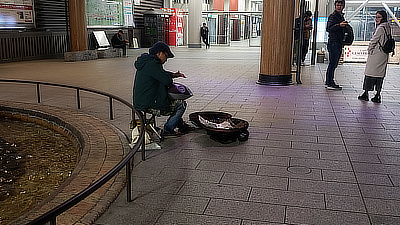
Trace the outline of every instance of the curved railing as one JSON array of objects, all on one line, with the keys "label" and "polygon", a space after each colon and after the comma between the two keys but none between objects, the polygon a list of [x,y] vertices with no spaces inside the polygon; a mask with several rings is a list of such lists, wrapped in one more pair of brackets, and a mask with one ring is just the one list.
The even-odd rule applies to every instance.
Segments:
[{"label": "curved railing", "polygon": [[[120,172],[125,165],[126,167],[127,200],[129,203],[132,199],[131,194],[131,168],[133,156],[137,153],[140,147],[142,147],[142,160],[145,160],[144,137],[144,129],[140,129],[140,136],[138,141],[131,151],[113,168],[103,176],[88,187],[68,200],[56,207],[39,217],[28,223],[30,225],[44,224],[50,222],[51,225],[56,225],[56,217],[67,210],[71,208],[101,187],[119,172]],[[37,101],[39,104],[41,101],[40,85],[44,85],[74,89],[76,90],[77,102],[78,109],[81,109],[80,92],[83,91],[98,94],[109,98],[109,104],[110,120],[114,120],[113,111],[113,100],[120,102],[128,107],[132,110],[132,119],[135,119],[134,114],[138,114],[140,124],[144,124],[143,117],[140,112],[135,110],[132,104],[125,100],[117,96],[104,92],[93,89],[80,87],[69,85],[51,83],[47,82],[43,82],[22,80],[0,79],[0,82],[11,83],[17,83],[34,84],[36,85]]]}]

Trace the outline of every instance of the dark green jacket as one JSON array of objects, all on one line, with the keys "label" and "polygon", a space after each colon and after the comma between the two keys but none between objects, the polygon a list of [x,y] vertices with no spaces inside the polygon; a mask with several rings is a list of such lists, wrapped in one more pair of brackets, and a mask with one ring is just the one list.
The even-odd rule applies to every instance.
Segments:
[{"label": "dark green jacket", "polygon": [[169,110],[170,101],[168,97],[167,87],[171,86],[173,82],[171,76],[172,72],[165,71],[163,68],[163,64],[160,61],[156,56],[145,53],[140,56],[136,61],[134,65],[137,71],[136,72],[134,83],[134,106],[136,110],[141,110],[149,108],[164,110]]}]

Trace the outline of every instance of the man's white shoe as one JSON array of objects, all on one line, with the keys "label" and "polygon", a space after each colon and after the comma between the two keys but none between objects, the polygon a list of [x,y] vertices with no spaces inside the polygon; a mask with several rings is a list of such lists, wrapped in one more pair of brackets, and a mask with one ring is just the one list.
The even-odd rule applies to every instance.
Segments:
[{"label": "man's white shoe", "polygon": [[333,85],[325,85],[325,89],[326,88],[329,90],[340,90],[343,88],[340,86],[335,84]]}]

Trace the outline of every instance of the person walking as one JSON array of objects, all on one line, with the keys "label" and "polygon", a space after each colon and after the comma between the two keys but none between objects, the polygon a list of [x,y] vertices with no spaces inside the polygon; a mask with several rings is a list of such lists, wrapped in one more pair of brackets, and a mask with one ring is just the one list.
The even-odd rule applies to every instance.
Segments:
[{"label": "person walking", "polygon": [[206,46],[206,50],[208,48],[210,48],[210,46],[208,42],[208,38],[209,30],[207,26],[206,27],[206,23],[203,23],[203,25],[200,30],[200,32],[202,39]]},{"label": "person walking", "polygon": [[334,90],[340,90],[343,88],[336,84],[334,80],[334,72],[338,65],[339,60],[342,53],[344,34],[344,30],[347,24],[349,24],[345,20],[342,12],[345,6],[345,0],[335,0],[334,4],[335,6],[335,10],[328,18],[327,26],[326,30],[329,34],[328,42],[327,46],[329,53],[329,63],[326,74],[326,79],[325,84],[327,89]]},{"label": "person walking", "polygon": [[362,100],[367,101],[369,100],[368,91],[373,91],[375,86],[376,95],[370,100],[377,103],[381,103],[381,91],[383,83],[383,80],[386,74],[387,66],[389,58],[389,54],[383,52],[382,47],[387,40],[389,35],[391,35],[391,31],[390,26],[387,19],[387,13],[382,10],[376,12],[375,20],[377,26],[371,39],[369,43],[368,50],[368,56],[365,71],[365,75],[363,85],[363,89],[364,91],[362,95],[358,96],[358,99]]}]

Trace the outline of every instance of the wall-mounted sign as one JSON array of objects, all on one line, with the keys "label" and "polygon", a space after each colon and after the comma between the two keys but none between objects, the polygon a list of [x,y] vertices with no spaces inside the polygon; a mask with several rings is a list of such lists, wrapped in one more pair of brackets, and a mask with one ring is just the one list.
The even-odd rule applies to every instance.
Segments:
[{"label": "wall-mounted sign", "polygon": [[124,19],[124,26],[127,27],[134,27],[133,14],[133,9],[132,0],[125,0],[123,1]]},{"label": "wall-mounted sign", "polygon": [[[318,17],[317,30],[317,42],[326,42],[327,40],[326,29],[327,17]],[[314,20],[313,21],[314,23]]]},{"label": "wall-mounted sign", "polygon": [[104,1],[96,0],[86,0],[86,6],[87,24],[89,28],[98,27],[119,27],[124,26],[124,17],[123,4],[123,0]]},{"label": "wall-mounted sign", "polygon": [[366,62],[368,57],[368,53],[367,48],[369,47],[365,45],[363,46],[345,46],[344,49],[344,62]]},{"label": "wall-mounted sign", "polygon": [[0,27],[22,27],[28,25],[33,26],[34,22],[33,0],[0,0]]},{"label": "wall-mounted sign", "polygon": [[[368,56],[368,46],[369,42],[363,42],[357,41],[359,42],[354,42],[352,46],[345,46],[344,49],[344,62],[367,62]],[[392,63],[399,64],[400,60],[400,58],[399,54],[394,54],[396,55],[389,54],[389,63]],[[397,44],[396,46],[395,53],[400,52],[400,44]]]}]

